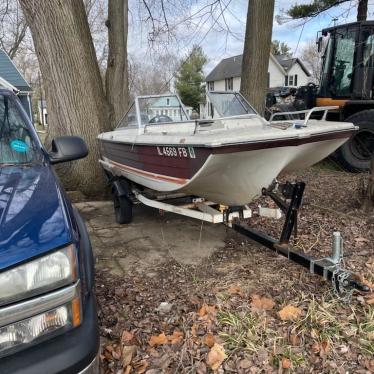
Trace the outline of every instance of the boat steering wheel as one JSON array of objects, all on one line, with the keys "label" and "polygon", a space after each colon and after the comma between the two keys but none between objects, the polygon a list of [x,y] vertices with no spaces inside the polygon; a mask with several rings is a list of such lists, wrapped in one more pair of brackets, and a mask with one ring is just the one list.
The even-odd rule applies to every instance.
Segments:
[{"label": "boat steering wheel", "polygon": [[153,124],[169,122],[173,122],[172,118],[166,115],[156,115],[156,116],[149,120],[149,123]]}]

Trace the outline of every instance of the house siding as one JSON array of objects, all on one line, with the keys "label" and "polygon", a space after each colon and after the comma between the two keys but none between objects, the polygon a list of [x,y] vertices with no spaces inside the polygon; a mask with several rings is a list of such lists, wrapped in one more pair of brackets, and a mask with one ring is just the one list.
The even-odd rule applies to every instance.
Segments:
[{"label": "house siding", "polygon": [[[268,72],[270,75],[270,87],[276,87],[283,86],[284,84],[284,73],[280,70],[279,66],[275,63],[273,59],[269,59],[269,65]],[[218,80],[214,81],[214,90],[217,91],[225,91],[225,79],[221,79],[223,80]],[[233,80],[233,90],[236,91],[240,91],[241,77],[234,77]]]},{"label": "house siding", "polygon": [[[298,59],[296,58],[288,58],[283,61],[282,56],[276,56],[270,55],[268,68],[267,85],[271,88],[281,87],[289,84],[288,76],[293,75],[292,86],[299,86],[306,85],[310,80],[310,78],[302,68]],[[225,79],[233,78],[233,90],[236,91],[240,90],[240,80],[241,82],[240,73],[241,71],[242,55],[224,59],[209,73],[206,80],[214,83],[214,91],[224,91],[226,87],[225,83]],[[295,85],[294,75],[297,75],[297,85]]]},{"label": "house siding", "polygon": [[[294,64],[287,73],[288,76],[293,76],[297,75],[297,86],[302,86],[307,84],[310,82],[311,78],[306,75],[304,71],[300,66],[299,64]],[[297,87],[295,85],[295,84],[293,86]]]}]

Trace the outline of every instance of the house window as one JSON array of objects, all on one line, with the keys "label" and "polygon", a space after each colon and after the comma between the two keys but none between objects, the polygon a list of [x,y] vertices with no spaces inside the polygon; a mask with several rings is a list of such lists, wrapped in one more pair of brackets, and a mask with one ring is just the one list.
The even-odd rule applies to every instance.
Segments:
[{"label": "house window", "polygon": [[225,91],[232,91],[233,89],[233,78],[226,78],[225,81]]},{"label": "house window", "polygon": [[167,98],[167,106],[171,105],[170,104],[170,100],[171,99]]},{"label": "house window", "polygon": [[208,91],[214,91],[214,81],[210,81],[209,83],[208,81]]},{"label": "house window", "polygon": [[285,76],[285,86],[288,86],[288,76]]},{"label": "house window", "polygon": [[285,86],[297,86],[298,84],[298,75],[296,74],[294,75],[290,75],[285,77]]}]

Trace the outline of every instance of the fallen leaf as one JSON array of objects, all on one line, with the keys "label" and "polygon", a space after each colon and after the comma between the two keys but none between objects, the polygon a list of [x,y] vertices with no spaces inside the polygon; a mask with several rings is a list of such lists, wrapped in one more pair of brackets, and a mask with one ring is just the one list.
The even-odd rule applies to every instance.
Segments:
[{"label": "fallen leaf", "polygon": [[212,347],[214,346],[215,342],[215,338],[212,334],[208,333],[204,338],[204,344],[211,348]]},{"label": "fallen leaf", "polygon": [[295,320],[297,319],[301,316],[302,312],[300,308],[290,305],[288,305],[278,312],[279,317],[284,321],[289,320]]},{"label": "fallen leaf", "polygon": [[197,335],[198,326],[195,324],[193,324],[191,328],[191,335],[194,337],[198,336]]},{"label": "fallen leaf", "polygon": [[134,336],[131,332],[124,330],[122,334],[121,339],[122,343],[127,343],[131,341],[134,337]]},{"label": "fallen leaf", "polygon": [[131,364],[131,362],[136,353],[137,347],[135,346],[124,346],[122,349],[122,366],[125,367]]},{"label": "fallen leaf", "polygon": [[210,367],[213,370],[217,370],[223,362],[227,357],[226,355],[223,347],[217,343],[215,343],[211,349],[207,356],[207,363]]},{"label": "fallen leaf", "polygon": [[359,237],[354,239],[357,243],[369,243],[369,240],[367,239],[362,237]]},{"label": "fallen leaf", "polygon": [[149,345],[153,347],[153,346],[166,344],[168,343],[168,339],[164,333],[162,333],[156,336],[152,336],[149,341]]},{"label": "fallen leaf", "polygon": [[370,305],[374,305],[374,297],[372,298],[371,298],[367,300],[366,301],[367,304]]},{"label": "fallen leaf", "polygon": [[330,345],[328,341],[325,340],[321,342],[321,354],[326,354],[328,353],[330,349]]},{"label": "fallen leaf", "polygon": [[321,348],[319,344],[319,342],[318,344],[317,342],[313,344],[311,348],[312,348],[312,351],[316,354],[318,354],[320,352]]},{"label": "fallen leaf", "polygon": [[168,340],[171,344],[176,344],[183,340],[183,333],[179,331],[175,330],[172,335],[167,336]]},{"label": "fallen leaf", "polygon": [[135,370],[137,374],[144,374],[147,369],[149,365],[147,361],[143,360],[142,360],[135,365],[134,366]]},{"label": "fallen leaf", "polygon": [[239,285],[233,285],[229,287],[228,291],[230,295],[238,295],[242,297],[243,297],[244,294],[243,291]]},{"label": "fallen leaf", "polygon": [[204,303],[198,312],[199,316],[202,317],[203,317],[208,314],[215,314],[215,306],[210,306]]},{"label": "fallen leaf", "polygon": [[123,374],[130,374],[131,370],[132,370],[132,366],[128,365],[123,372]]},{"label": "fallen leaf", "polygon": [[291,362],[288,358],[284,357],[283,356],[281,364],[283,369],[289,369],[291,366]]},{"label": "fallen leaf", "polygon": [[273,309],[275,305],[275,303],[272,299],[264,297],[260,297],[259,295],[254,294],[251,296],[252,300],[251,303],[250,303],[252,311],[264,311]]},{"label": "fallen leaf", "polygon": [[119,360],[121,357],[120,349],[117,349],[117,351],[115,350],[112,351],[112,355],[115,360]]},{"label": "fallen leaf", "polygon": [[290,343],[294,346],[299,346],[301,343],[301,339],[297,334],[291,333],[289,339]]},{"label": "fallen leaf", "polygon": [[253,367],[253,362],[249,361],[251,360],[246,359],[242,359],[239,364],[241,369],[249,369],[252,365]]}]

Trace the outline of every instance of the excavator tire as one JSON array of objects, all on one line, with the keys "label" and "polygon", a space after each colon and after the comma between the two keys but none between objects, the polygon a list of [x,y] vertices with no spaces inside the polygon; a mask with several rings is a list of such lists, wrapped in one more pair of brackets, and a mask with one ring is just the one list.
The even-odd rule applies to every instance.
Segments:
[{"label": "excavator tire", "polygon": [[345,119],[346,122],[351,122],[360,128],[359,130],[352,135],[352,137],[337,150],[337,158],[340,163],[347,171],[354,172],[359,172],[368,171],[370,168],[370,162],[374,153],[374,109],[358,112]]}]

